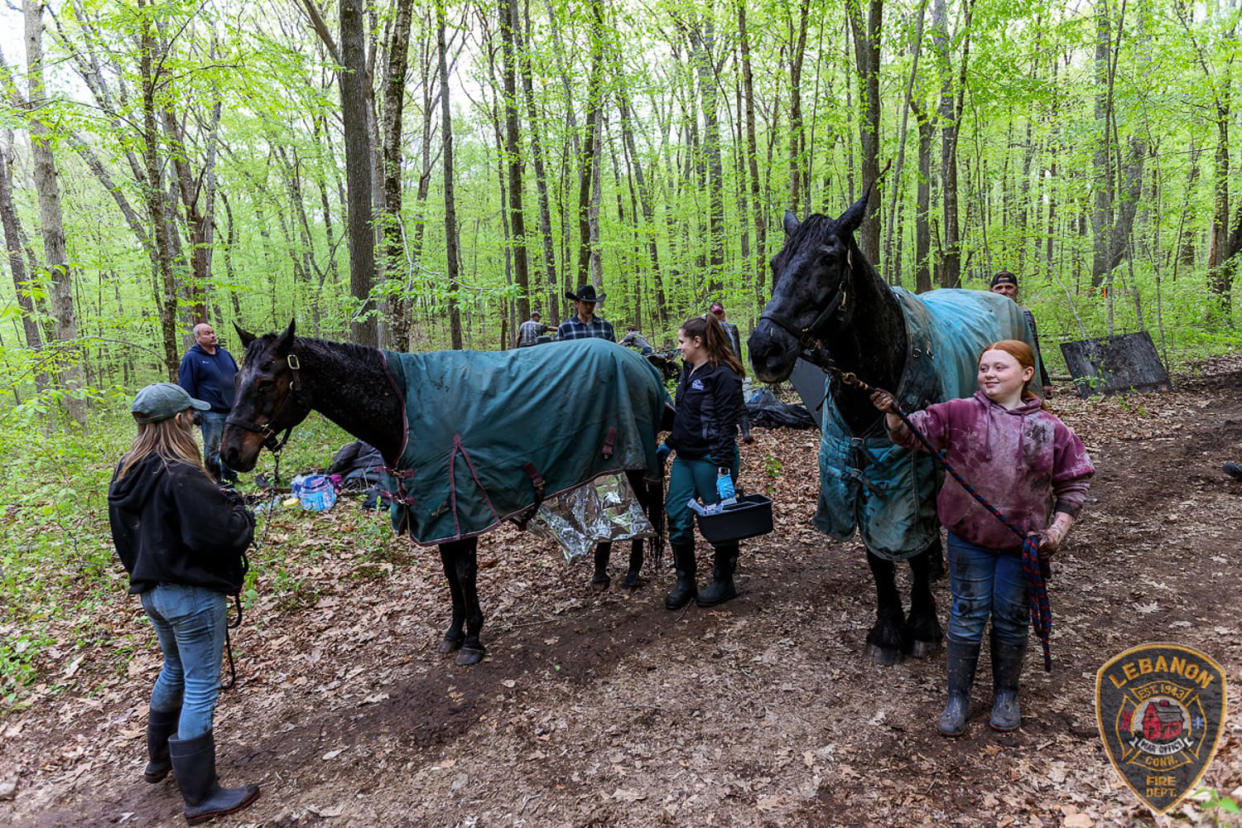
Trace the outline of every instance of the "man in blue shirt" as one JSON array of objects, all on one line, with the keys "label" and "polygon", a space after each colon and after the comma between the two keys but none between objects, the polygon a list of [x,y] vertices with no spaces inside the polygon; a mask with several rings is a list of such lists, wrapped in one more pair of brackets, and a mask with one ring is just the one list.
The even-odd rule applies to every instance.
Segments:
[{"label": "man in blue shirt", "polygon": [[596,304],[604,300],[606,294],[601,292],[597,295],[594,286],[587,284],[579,287],[576,293],[566,292],[566,297],[573,301],[576,314],[562,322],[558,328],[558,340],[562,341],[575,339],[600,338],[613,342],[617,341],[611,323],[594,315]]},{"label": "man in blue shirt", "polygon": [[198,412],[204,447],[205,466],[221,482],[236,482],[237,474],[225,464],[218,454],[226,420],[233,404],[235,388],[234,379],[238,369],[233,357],[219,344],[212,326],[206,322],[195,325],[193,332],[196,343],[183,358],[180,364],[178,382],[192,397],[210,403],[210,411]]}]

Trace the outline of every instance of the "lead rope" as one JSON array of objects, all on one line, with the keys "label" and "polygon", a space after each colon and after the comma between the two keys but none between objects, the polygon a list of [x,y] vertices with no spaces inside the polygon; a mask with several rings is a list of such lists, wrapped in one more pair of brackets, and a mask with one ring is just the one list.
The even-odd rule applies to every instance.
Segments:
[{"label": "lead rope", "polygon": [[[228,630],[240,628],[243,620],[243,612],[239,592],[233,594],[237,615],[235,620],[231,622],[226,622],[225,633],[226,638],[225,649],[229,666],[230,678],[227,683],[221,684],[220,691],[232,690],[236,686],[237,680],[235,662],[231,647],[231,638]],[[272,522],[272,515],[271,500],[269,506],[263,532],[259,542],[254,548],[259,549],[265,545]],[[279,486],[279,469],[281,454],[281,450],[277,450],[273,452],[274,460],[273,480],[272,485],[273,489]],[[243,550],[242,557],[242,564],[243,578],[249,569],[248,557]]]},{"label": "lead rope", "polygon": [[[894,398],[891,409],[912,432],[935,460],[955,479],[969,495],[1022,541],[1022,565],[1032,626],[1041,644],[1045,672],[1051,672],[1050,638],[1052,627],[1052,619],[1046,583],[1051,576],[1050,565],[1039,557],[1039,536],[1025,533],[982,496],[965,479],[910,421]],[[842,383],[856,387],[869,394],[877,390],[851,372],[844,372],[829,366],[826,370],[836,375]]]}]

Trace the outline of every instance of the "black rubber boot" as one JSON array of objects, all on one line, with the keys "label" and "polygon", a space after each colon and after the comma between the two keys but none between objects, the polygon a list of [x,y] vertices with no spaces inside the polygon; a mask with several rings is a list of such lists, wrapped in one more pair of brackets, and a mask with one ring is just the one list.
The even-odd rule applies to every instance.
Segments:
[{"label": "black rubber boot", "polygon": [[694,545],[690,544],[672,544],[676,577],[676,582],[673,590],[668,593],[665,600],[665,608],[671,611],[683,608],[697,595],[696,578],[696,565]]},{"label": "black rubber boot", "polygon": [[1223,465],[1224,473],[1235,480],[1242,481],[1242,465],[1232,462],[1228,462]]},{"label": "black rubber boot", "polygon": [[976,671],[980,648],[980,644],[958,642],[952,639],[947,639],[946,656],[948,687],[948,700],[946,706],[938,718],[937,726],[940,733],[945,736],[954,737],[961,736],[965,731],[965,723],[970,709],[970,694]]},{"label": "black rubber boot", "polygon": [[180,709],[172,711],[149,711],[146,734],[149,761],[144,771],[144,779],[149,783],[157,783],[164,779],[171,769],[168,742],[170,737],[175,735],[179,726]]},{"label": "black rubber boot", "polygon": [[184,814],[190,825],[202,823],[214,817],[232,813],[247,807],[255,801],[260,793],[257,785],[246,785],[239,788],[227,789],[220,787],[216,772],[214,736],[212,730],[191,740],[182,740],[172,737],[168,743],[173,769],[185,803]]},{"label": "black rubber boot", "polygon": [[734,543],[715,547],[712,583],[697,594],[696,602],[699,607],[712,607],[734,598],[737,594],[733,581],[738,555],[738,545]]},{"label": "black rubber boot", "polygon": [[1018,698],[1019,682],[1027,643],[1017,644],[1004,643],[993,636],[991,642],[992,667],[994,688],[993,705],[989,723],[994,730],[1001,732],[1008,732],[1018,729],[1020,722],[1020,711]]}]

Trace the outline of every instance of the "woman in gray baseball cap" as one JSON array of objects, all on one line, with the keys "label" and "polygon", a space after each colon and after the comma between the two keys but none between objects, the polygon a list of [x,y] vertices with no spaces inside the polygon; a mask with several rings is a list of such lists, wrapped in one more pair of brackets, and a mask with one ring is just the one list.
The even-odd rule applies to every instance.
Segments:
[{"label": "woman in gray baseball cap", "polygon": [[228,596],[240,592],[247,567],[245,552],[252,540],[254,520],[238,494],[219,487],[207,473],[194,435],[193,410],[209,410],[209,404],[193,398],[177,384],[159,383],[141,388],[130,407],[138,429],[129,451],[119,460],[109,490],[109,517],[115,548],[130,577],[130,594],[137,594],[155,630],[165,660],[152,691],[147,729],[148,763],[143,776],[148,782],[160,782],[172,769],[185,803],[184,813],[190,825],[246,807],[259,796],[257,785],[224,790],[216,777],[213,719],[220,686],[221,662],[226,632]]}]

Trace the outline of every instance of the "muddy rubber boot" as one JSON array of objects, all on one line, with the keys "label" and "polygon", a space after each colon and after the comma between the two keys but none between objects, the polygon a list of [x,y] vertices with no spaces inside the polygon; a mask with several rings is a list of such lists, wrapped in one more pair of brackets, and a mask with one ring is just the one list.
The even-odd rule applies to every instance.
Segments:
[{"label": "muddy rubber boot", "polygon": [[1242,481],[1242,465],[1232,462],[1228,462],[1223,465],[1223,472],[1234,480]]},{"label": "muddy rubber boot", "polygon": [[961,736],[965,731],[965,723],[970,709],[970,693],[976,671],[980,648],[979,643],[963,643],[947,639],[946,656],[948,687],[948,701],[937,722],[938,731],[944,736],[953,737]]},{"label": "muddy rubber boot", "polygon": [[666,596],[665,603],[666,609],[671,611],[678,610],[686,606],[697,595],[696,578],[696,565],[694,545],[690,544],[672,544],[676,577],[676,582],[672,591]]},{"label": "muddy rubber boot", "polygon": [[247,807],[255,801],[260,793],[257,785],[248,785],[232,789],[220,788],[216,773],[214,735],[211,730],[201,736],[188,740],[181,740],[171,736],[168,742],[172,766],[185,803],[184,814],[189,824],[194,825],[204,822],[214,817],[232,813]]},{"label": "muddy rubber boot", "polygon": [[1018,729],[1020,722],[1020,711],[1018,698],[1019,682],[1027,643],[1017,644],[1004,643],[993,636],[991,640],[992,665],[994,690],[993,705],[989,723],[994,730],[1001,732],[1008,732]]},{"label": "muddy rubber boot", "polygon": [[149,760],[144,771],[144,780],[149,783],[158,783],[168,775],[172,767],[169,755],[168,739],[175,735],[179,726],[180,709],[170,711],[149,711],[146,733]]},{"label": "muddy rubber boot", "polygon": [[715,547],[712,583],[698,594],[696,602],[699,607],[712,607],[732,599],[737,595],[733,580],[738,556],[738,545],[734,543]]}]

